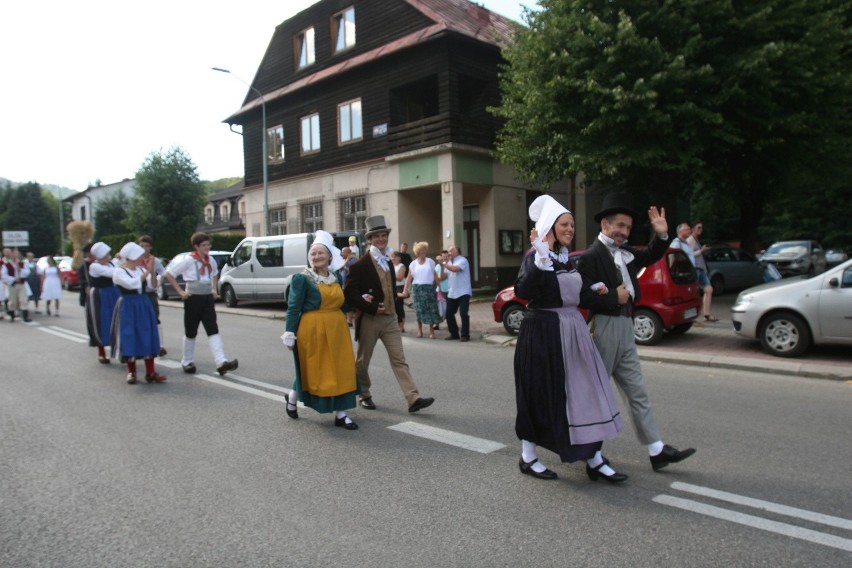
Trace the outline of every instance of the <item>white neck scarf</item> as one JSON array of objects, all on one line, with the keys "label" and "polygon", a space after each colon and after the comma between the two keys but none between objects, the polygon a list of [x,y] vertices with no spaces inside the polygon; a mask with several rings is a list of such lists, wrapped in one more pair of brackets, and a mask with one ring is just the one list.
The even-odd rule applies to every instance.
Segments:
[{"label": "white neck scarf", "polygon": [[634,255],[628,251],[622,249],[616,246],[614,240],[600,232],[598,239],[604,244],[613,256],[614,261],[621,274],[623,283],[630,294],[631,299],[635,299],[635,291],[626,265],[634,259]]},{"label": "white neck scarf", "polygon": [[333,284],[337,282],[336,274],[333,271],[329,270],[329,274],[326,276],[321,275],[316,272],[310,267],[306,267],[303,272],[307,276],[316,283]]},{"label": "white neck scarf", "polygon": [[390,271],[390,255],[393,251],[390,247],[386,247],[384,251],[383,251],[372,245],[370,247],[370,252],[371,254],[383,271],[388,272]]}]

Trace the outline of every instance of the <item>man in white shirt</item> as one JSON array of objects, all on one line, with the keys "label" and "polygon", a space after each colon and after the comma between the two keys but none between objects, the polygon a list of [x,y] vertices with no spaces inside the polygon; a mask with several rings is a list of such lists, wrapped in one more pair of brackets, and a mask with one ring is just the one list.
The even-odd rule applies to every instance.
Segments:
[{"label": "man in white shirt", "polygon": [[[469,304],[472,292],[470,265],[467,259],[459,253],[459,248],[453,245],[448,248],[448,259],[440,264],[448,272],[447,277],[449,289],[447,297],[447,309],[446,318],[450,336],[445,340],[459,340],[463,342],[469,341],[469,329],[470,325],[469,310]],[[460,332],[455,317],[456,312],[460,312],[461,326]]]},{"label": "man in white shirt", "polygon": [[26,280],[30,271],[29,265],[22,259],[20,253],[17,248],[11,250],[10,255],[0,270],[0,275],[8,290],[8,302],[7,309],[12,322],[15,322],[16,312],[20,311],[24,322],[30,322],[28,307],[28,293],[26,284]]},{"label": "man in white shirt", "polygon": [[[217,286],[218,280],[218,267],[214,258],[210,256],[211,240],[205,233],[197,232],[192,235],[191,240],[194,252],[176,265],[168,268],[164,274],[184,302],[184,323],[185,331],[181,364],[185,373],[194,374],[197,370],[194,360],[195,341],[199,324],[203,325],[208,338],[209,345],[219,374],[223,375],[238,368],[238,359],[228,360],[224,352],[223,344],[218,327],[215,308],[215,300],[218,296]],[[182,289],[175,279],[176,275],[182,275],[187,289]]]}]

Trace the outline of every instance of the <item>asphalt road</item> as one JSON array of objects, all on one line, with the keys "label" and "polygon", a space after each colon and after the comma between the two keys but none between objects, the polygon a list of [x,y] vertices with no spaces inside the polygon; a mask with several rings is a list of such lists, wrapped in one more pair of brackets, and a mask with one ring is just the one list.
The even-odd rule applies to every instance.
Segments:
[{"label": "asphalt road", "polygon": [[373,381],[377,411],[355,410],[352,415],[362,428],[354,433],[333,427],[332,417],[301,408],[298,422],[287,418],[281,398],[293,379],[292,355],[281,345],[282,321],[221,313],[219,321],[228,354],[240,358],[238,372],[219,379],[203,340],[196,349],[199,375],[192,377],[176,371],[182,311],[164,307],[165,340],[170,352],[158,365],[170,378],[164,385],[126,385],[119,365],[100,366],[86,343],[81,309],[65,303],[62,318],[37,317],[35,325],[0,323],[0,340],[6,353],[0,397],[0,566],[424,566],[841,566],[852,561],[852,504],[847,471],[852,460],[850,386],[842,382],[676,365],[645,365],[647,382],[666,443],[699,448],[689,461],[654,474],[629,426],[604,452],[630,478],[622,487],[590,482],[580,464],[562,464],[546,450],[540,457],[561,476],[557,481],[539,481],[518,473],[519,445],[513,430],[514,404],[511,349],[488,344],[405,339],[406,353],[422,394],[438,399],[433,407],[411,416],[379,347],[374,358]]}]

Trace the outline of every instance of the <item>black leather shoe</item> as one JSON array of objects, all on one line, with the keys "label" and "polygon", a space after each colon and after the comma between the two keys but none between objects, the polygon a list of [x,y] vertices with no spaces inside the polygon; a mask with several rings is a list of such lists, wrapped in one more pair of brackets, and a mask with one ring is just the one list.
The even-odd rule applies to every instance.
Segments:
[{"label": "black leather shoe", "polygon": [[432,405],[434,401],[434,398],[424,398],[420,397],[408,409],[409,413],[414,413],[426,408]]},{"label": "black leather shoe", "polygon": [[[297,406],[288,402],[286,404],[286,412],[288,416],[292,419],[297,419],[299,418],[297,408]],[[291,409],[292,406],[292,411]]]},{"label": "black leather shoe", "polygon": [[217,368],[217,371],[221,377],[227,373],[227,372],[235,370],[238,368],[238,361],[235,357],[235,359],[231,361],[227,361]]},{"label": "black leather shoe", "polygon": [[361,407],[371,410],[375,410],[376,406],[371,397],[367,398],[360,399],[359,403],[360,403]]},{"label": "black leather shoe", "polygon": [[671,463],[677,463],[684,460],[693,455],[696,451],[695,449],[691,448],[681,451],[669,445],[665,445],[661,453],[654,456],[650,456],[650,461],[654,471],[657,471],[667,466]]},{"label": "black leather shoe", "polygon": [[354,421],[346,422],[346,417],[342,418],[335,418],[335,427],[340,427],[344,428],[348,430],[357,430],[359,427]]},{"label": "black leather shoe", "polygon": [[470,338],[467,336],[462,336],[460,339],[461,342],[466,342],[470,341]]},{"label": "black leather shoe", "polygon": [[592,481],[597,481],[599,478],[611,483],[617,483],[625,481],[628,477],[627,475],[616,472],[611,475],[605,475],[599,469],[605,465],[608,465],[608,461],[604,460],[601,464],[593,468],[586,464],[586,473]]},{"label": "black leather shoe", "polygon": [[531,468],[539,460],[536,459],[528,463],[521,458],[519,461],[519,466],[521,473],[532,476],[539,479],[552,480],[558,477],[556,473],[546,468],[544,472],[537,472]]},{"label": "black leather shoe", "polygon": [[160,357],[163,357],[167,355],[167,353],[168,353],[166,349],[161,347],[158,353],[159,358]]},{"label": "black leather shoe", "polygon": [[444,339],[448,341],[451,340],[459,340],[459,337],[453,336],[449,336]]},{"label": "black leather shoe", "polygon": [[195,374],[197,371],[196,367],[194,363],[190,363],[189,365],[182,365],[183,372],[187,374]]}]

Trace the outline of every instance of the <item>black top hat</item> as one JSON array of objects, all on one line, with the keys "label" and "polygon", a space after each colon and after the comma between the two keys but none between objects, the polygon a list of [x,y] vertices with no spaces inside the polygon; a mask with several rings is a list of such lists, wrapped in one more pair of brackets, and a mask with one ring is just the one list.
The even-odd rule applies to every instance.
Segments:
[{"label": "black top hat", "polygon": [[604,218],[616,214],[625,214],[630,216],[635,223],[638,215],[634,209],[633,198],[629,193],[623,192],[614,192],[606,195],[603,201],[602,210],[595,214],[594,218],[595,222],[599,222]]},{"label": "black top hat", "polygon": [[390,233],[391,229],[387,227],[385,219],[383,215],[375,215],[377,216],[372,216],[365,219],[366,232],[365,233],[365,238],[369,239],[374,234],[381,232],[386,232]]}]

